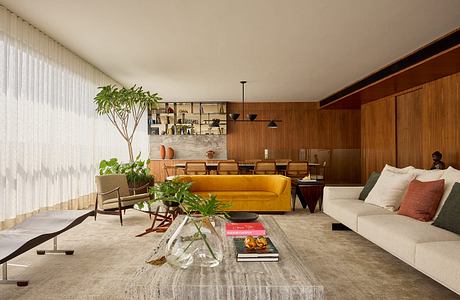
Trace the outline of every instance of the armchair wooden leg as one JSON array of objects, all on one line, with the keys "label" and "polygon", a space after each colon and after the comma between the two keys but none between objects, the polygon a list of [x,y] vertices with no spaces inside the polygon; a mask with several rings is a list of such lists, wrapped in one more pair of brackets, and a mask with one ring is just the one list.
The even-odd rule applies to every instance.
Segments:
[{"label": "armchair wooden leg", "polygon": [[98,204],[98,194],[96,194],[95,208],[94,211],[94,220],[96,221],[97,214]]},{"label": "armchair wooden leg", "polygon": [[122,210],[120,195],[118,193],[118,210],[120,221],[121,226],[123,226],[122,212],[123,208]]}]

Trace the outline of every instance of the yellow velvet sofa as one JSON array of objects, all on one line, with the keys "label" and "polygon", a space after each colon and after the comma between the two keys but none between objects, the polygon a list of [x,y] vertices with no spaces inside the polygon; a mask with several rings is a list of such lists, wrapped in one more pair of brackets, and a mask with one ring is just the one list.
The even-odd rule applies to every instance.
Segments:
[{"label": "yellow velvet sofa", "polygon": [[192,182],[191,192],[207,197],[210,194],[215,194],[220,201],[231,203],[231,207],[226,211],[243,211],[266,212],[285,212],[291,210],[291,185],[290,178],[280,175],[181,175],[179,180]]}]

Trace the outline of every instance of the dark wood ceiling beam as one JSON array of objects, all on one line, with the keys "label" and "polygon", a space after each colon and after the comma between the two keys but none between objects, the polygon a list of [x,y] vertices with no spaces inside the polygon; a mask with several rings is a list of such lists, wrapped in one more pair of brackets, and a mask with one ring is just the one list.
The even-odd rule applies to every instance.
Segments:
[{"label": "dark wood ceiling beam", "polygon": [[455,73],[460,72],[460,28],[447,35],[423,47],[393,63],[375,72],[353,84],[325,98],[320,101],[320,108],[329,109],[359,109],[362,104],[388,96],[414,87]]}]

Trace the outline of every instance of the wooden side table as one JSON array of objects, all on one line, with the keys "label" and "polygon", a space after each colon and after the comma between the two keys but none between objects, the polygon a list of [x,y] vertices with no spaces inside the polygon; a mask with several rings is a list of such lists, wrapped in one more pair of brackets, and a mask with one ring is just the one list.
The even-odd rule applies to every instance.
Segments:
[{"label": "wooden side table", "polygon": [[[299,198],[302,205],[304,209],[308,206],[309,212],[314,213],[317,203],[320,198],[320,211],[322,208],[322,204],[323,190],[325,185],[323,181],[317,181],[301,182],[299,181],[296,186],[296,194]],[[293,208],[295,211],[295,200],[293,203]]]}]

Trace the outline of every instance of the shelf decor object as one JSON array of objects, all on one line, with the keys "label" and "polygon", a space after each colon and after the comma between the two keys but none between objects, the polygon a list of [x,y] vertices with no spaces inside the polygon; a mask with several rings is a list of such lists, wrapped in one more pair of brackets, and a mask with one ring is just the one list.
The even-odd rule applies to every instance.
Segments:
[{"label": "shelf decor object", "polygon": [[158,108],[149,111],[148,117],[149,135],[221,135],[227,133],[227,123],[226,102],[160,102]]},{"label": "shelf decor object", "polygon": [[248,81],[240,81],[240,82],[242,86],[242,119],[238,120],[240,113],[234,113],[236,112],[230,113],[229,112],[228,117],[235,122],[268,122],[267,127],[273,129],[279,128],[276,122],[282,122],[282,120],[273,120],[275,119],[267,120],[256,120],[257,116],[257,114],[247,114],[247,119],[245,119],[245,115],[244,111],[245,107],[244,105],[245,99],[245,85]]}]

